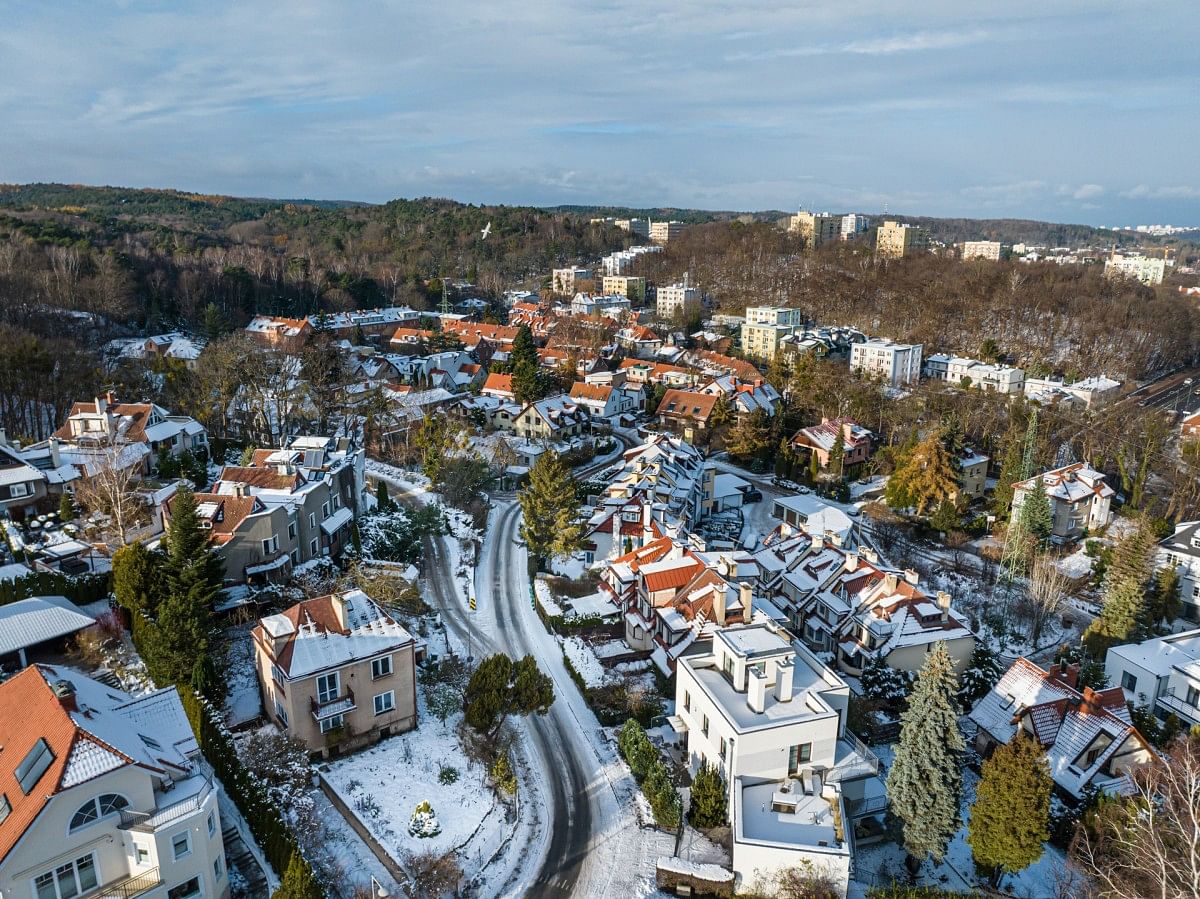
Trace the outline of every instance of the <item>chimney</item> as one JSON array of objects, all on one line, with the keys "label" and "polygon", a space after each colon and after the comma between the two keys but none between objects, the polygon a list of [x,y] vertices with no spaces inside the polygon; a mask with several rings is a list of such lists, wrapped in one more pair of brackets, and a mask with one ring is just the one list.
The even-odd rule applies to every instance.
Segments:
[{"label": "chimney", "polygon": [[889,572],[884,576],[883,583],[883,592],[888,595],[894,594],[898,588],[899,578],[894,572]]},{"label": "chimney", "polygon": [[54,682],[51,686],[52,690],[62,706],[68,712],[77,712],[78,708],[76,700],[76,692],[73,683],[68,680],[62,679]]},{"label": "chimney", "polygon": [[904,569],[904,578],[907,583],[914,586],[918,585],[919,579],[919,573],[913,569]]},{"label": "chimney", "polygon": [[242,483],[237,483],[233,485],[233,495],[236,497],[245,497],[248,495],[247,486]]},{"label": "chimney", "polygon": [[948,623],[949,619],[949,613],[951,605],[951,596],[945,591],[938,591],[936,595],[936,603],[941,612],[941,620],[943,624]]},{"label": "chimney", "polygon": [[1077,688],[1080,667],[1080,663],[1072,663],[1060,674],[1060,678],[1069,686],[1074,689]]},{"label": "chimney", "polygon": [[108,404],[105,397],[96,397],[95,402],[96,414],[102,414],[107,410]]},{"label": "chimney", "polygon": [[[48,441],[48,445],[51,463],[53,468],[58,469],[62,464],[59,441],[57,437],[51,436]],[[0,437],[4,433],[0,431]]]},{"label": "chimney", "polygon": [[342,630],[348,630],[348,604],[345,593],[333,593],[331,599],[331,604],[336,618]]},{"label": "chimney", "polygon": [[864,546],[859,549],[861,556],[869,563],[876,566],[879,562],[878,554],[873,549]]},{"label": "chimney", "polygon": [[713,592],[713,616],[715,621],[718,626],[723,627],[726,625],[727,614],[726,605],[726,587],[723,585],[718,585]]},{"label": "chimney", "polygon": [[780,702],[787,702],[791,700],[793,695],[794,663],[792,657],[779,661],[776,671],[776,678],[775,697]]},{"label": "chimney", "polygon": [[747,696],[747,703],[751,710],[757,713],[761,713],[765,711],[766,677],[755,669],[751,669],[746,672],[748,677]]},{"label": "chimney", "polygon": [[743,622],[748,623],[752,620],[753,604],[753,590],[750,583],[744,581],[739,583],[739,596],[743,610]]},{"label": "chimney", "polygon": [[116,400],[114,392],[110,390],[106,392],[105,398],[107,402],[108,406],[116,406]]},{"label": "chimney", "polygon": [[847,572],[853,572],[858,569],[859,560],[859,556],[857,552],[846,553],[845,558],[844,567]]},{"label": "chimney", "polygon": [[8,442],[6,432],[4,428],[0,427],[0,446],[8,446]]}]

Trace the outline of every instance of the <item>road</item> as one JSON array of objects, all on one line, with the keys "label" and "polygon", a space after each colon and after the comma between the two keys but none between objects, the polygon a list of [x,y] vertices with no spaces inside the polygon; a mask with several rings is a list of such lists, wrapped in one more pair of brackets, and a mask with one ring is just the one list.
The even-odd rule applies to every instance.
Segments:
[{"label": "road", "polygon": [[1190,368],[1172,373],[1156,380],[1130,393],[1122,402],[1133,401],[1146,408],[1155,408],[1178,412],[1188,412],[1200,405],[1200,397],[1196,396],[1194,391],[1200,386],[1200,368]]}]

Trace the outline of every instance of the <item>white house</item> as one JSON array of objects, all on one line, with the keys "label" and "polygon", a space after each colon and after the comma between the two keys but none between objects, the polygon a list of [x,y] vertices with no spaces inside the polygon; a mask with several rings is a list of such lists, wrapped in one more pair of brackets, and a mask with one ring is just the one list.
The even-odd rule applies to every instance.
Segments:
[{"label": "white house", "polygon": [[1190,622],[1200,622],[1200,521],[1180,522],[1173,534],[1160,542],[1157,557],[1157,565],[1174,567],[1180,578],[1181,617]]},{"label": "white house", "polygon": [[875,339],[853,345],[851,349],[850,368],[881,379],[894,388],[916,383],[921,373],[923,345],[919,344],[905,344],[886,339]]},{"label": "white house", "polygon": [[34,665],[0,685],[0,889],[2,896],[40,899],[153,896],[168,899],[222,898],[230,895],[216,782],[202,767],[196,740],[174,687],[162,689],[135,698],[68,668]]},{"label": "white house", "polygon": [[1200,725],[1200,628],[1163,637],[1153,638],[1137,644],[1128,644],[1110,648],[1105,659],[1105,670],[1109,683],[1120,686],[1128,700],[1137,705],[1146,705],[1162,720],[1174,714],[1185,728]]},{"label": "white house", "polygon": [[879,794],[877,758],[845,728],[850,687],[784,631],[767,622],[716,629],[710,639],[698,639],[678,659],[673,729],[686,736],[687,761],[694,774],[704,762],[718,767],[728,783],[733,844],[733,869],[744,890],[778,870],[807,862],[831,875],[844,892],[850,871],[852,835],[845,833],[857,810],[882,812],[882,804],[867,801]]},{"label": "white house", "polygon": [[1035,489],[1037,479],[1041,479],[1048,497],[1052,512],[1051,542],[1059,545],[1079,539],[1086,531],[1092,533],[1107,526],[1110,520],[1110,504],[1115,492],[1107,483],[1104,475],[1082,461],[1046,472],[1013,484],[1012,515],[1017,515],[1027,496]]}]

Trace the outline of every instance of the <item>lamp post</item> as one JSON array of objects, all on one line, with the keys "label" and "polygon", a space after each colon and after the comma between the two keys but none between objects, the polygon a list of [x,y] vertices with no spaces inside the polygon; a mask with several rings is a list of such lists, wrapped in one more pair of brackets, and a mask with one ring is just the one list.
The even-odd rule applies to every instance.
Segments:
[{"label": "lamp post", "polygon": [[391,893],[371,874],[370,880],[372,899],[389,899]]}]

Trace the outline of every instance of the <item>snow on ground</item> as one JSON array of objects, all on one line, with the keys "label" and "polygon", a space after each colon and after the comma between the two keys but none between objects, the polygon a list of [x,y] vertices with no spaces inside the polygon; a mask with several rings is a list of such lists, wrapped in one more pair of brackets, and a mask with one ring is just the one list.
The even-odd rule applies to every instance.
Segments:
[{"label": "snow on ground", "polygon": [[599,642],[592,645],[592,649],[598,658],[602,660],[618,657],[629,654],[632,650],[621,640],[610,640]]},{"label": "snow on ground", "polygon": [[570,608],[574,615],[582,617],[593,616],[608,617],[617,615],[619,611],[606,594],[599,591],[588,596],[577,598],[571,598],[563,600]]},{"label": "snow on ground", "polygon": [[337,862],[343,873],[343,885],[361,887],[369,890],[372,876],[394,896],[403,895],[400,885],[396,883],[383,865],[359,835],[350,826],[336,826],[343,818],[322,790],[314,788],[311,793],[316,815],[327,824],[325,849]]},{"label": "snow on ground", "polygon": [[1086,554],[1082,546],[1073,553],[1058,560],[1056,566],[1064,576],[1074,579],[1081,579],[1090,575],[1092,571],[1094,560]]},{"label": "snow on ground", "polygon": [[[357,815],[359,819],[399,865],[408,854],[431,850],[440,854],[450,851],[474,855],[469,845],[482,829],[502,827],[505,811],[485,782],[486,773],[481,765],[465,756],[453,731],[462,715],[449,720],[445,728],[430,717],[414,731],[387,739],[363,751],[321,766],[322,777]],[[439,834],[425,838],[411,837],[407,829],[416,806],[425,801],[430,802],[441,829]],[[459,775],[454,783],[444,784],[439,781],[439,773],[453,767]]]},{"label": "snow on ground", "polygon": [[589,645],[577,636],[566,637],[563,643],[563,650],[575,670],[589,688],[603,686],[606,680],[606,673],[598,658]]},{"label": "snow on ground", "polygon": [[535,593],[539,604],[547,615],[554,617],[564,617],[564,611],[555,598],[549,586],[543,578],[536,578],[534,585]]},{"label": "snow on ground", "polygon": [[253,622],[226,629],[224,633],[225,645],[225,659],[223,669],[226,676],[227,695],[225,702],[225,721],[228,726],[236,727],[254,720],[262,714],[261,696],[254,665],[253,644],[249,633],[256,624]]},{"label": "snow on ground", "polygon": [[574,580],[581,578],[585,575],[588,567],[585,557],[581,552],[569,556],[555,558],[551,560],[550,566],[553,573]]}]

